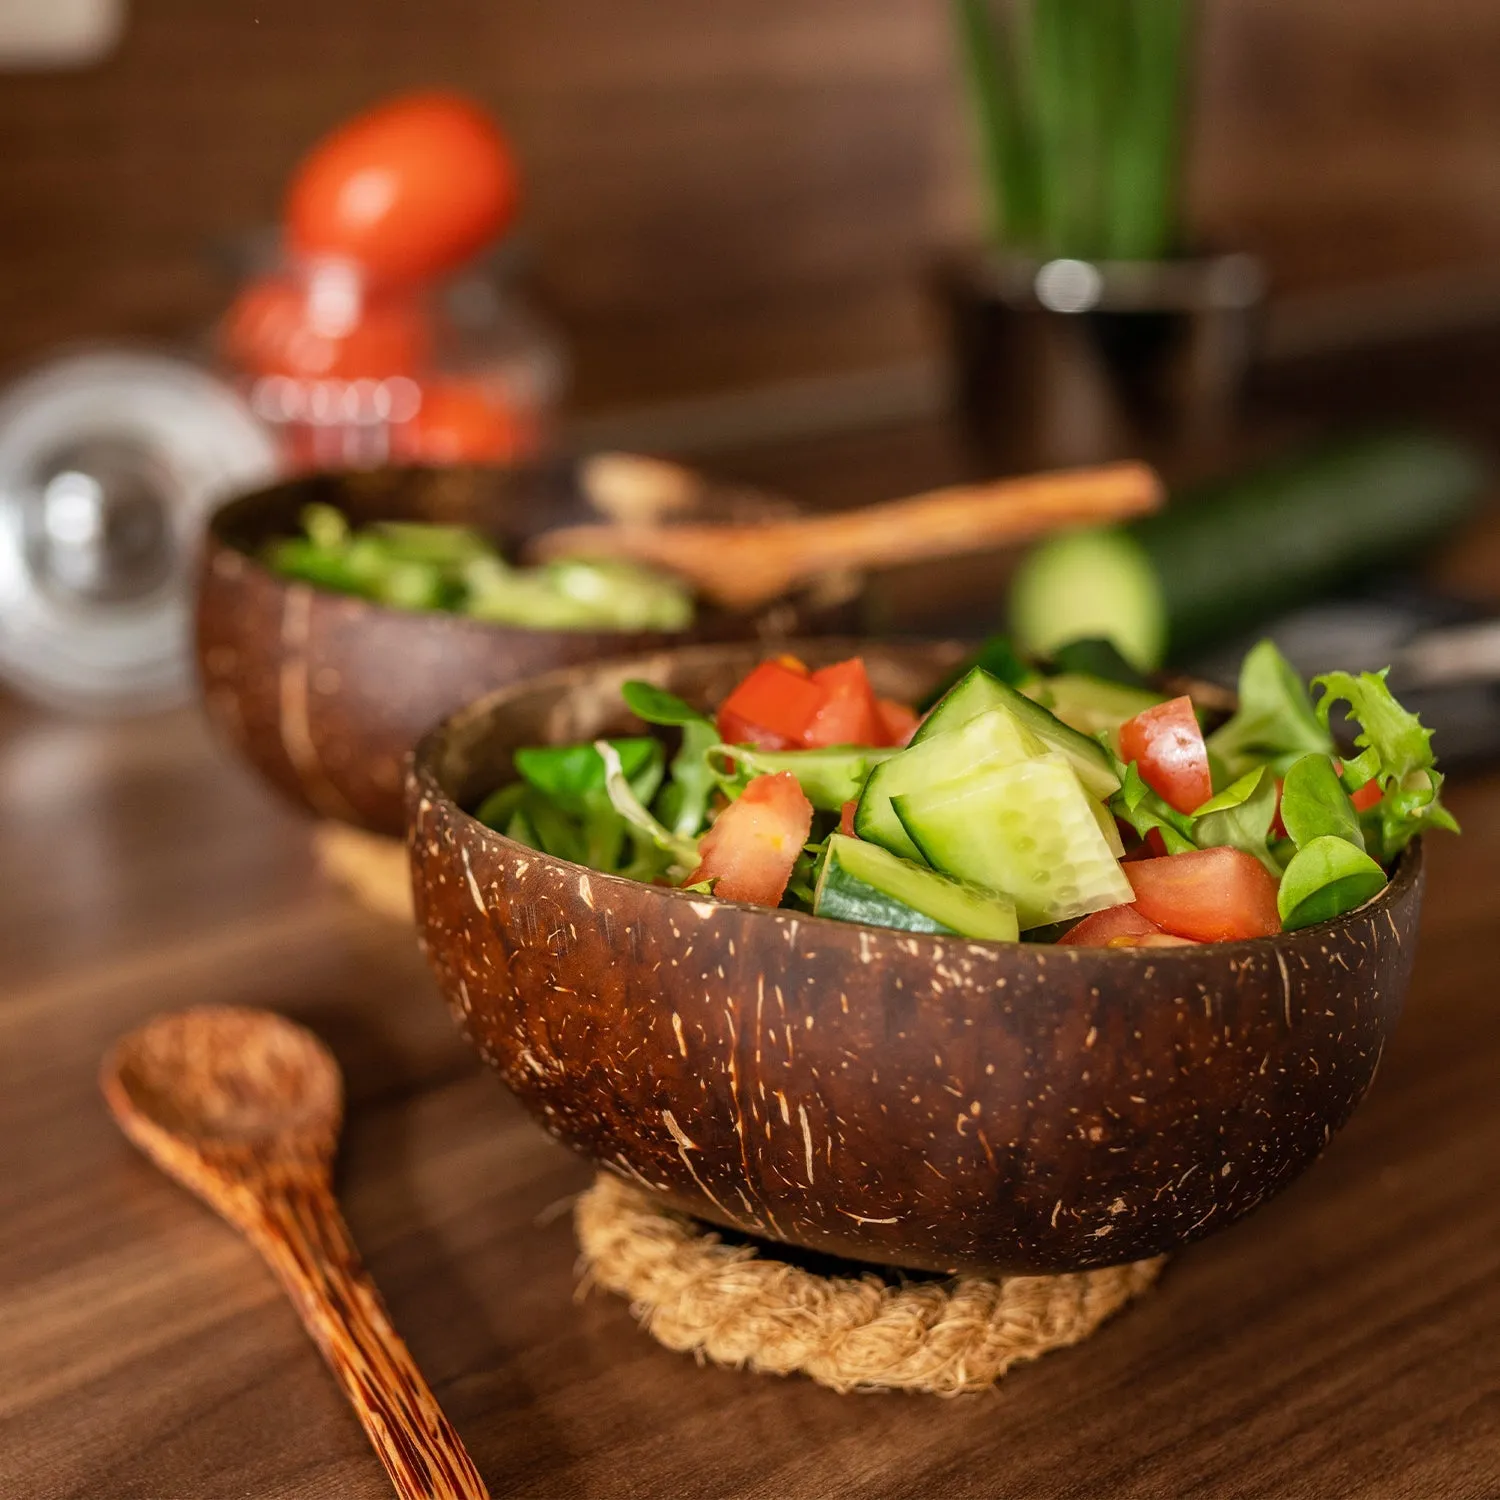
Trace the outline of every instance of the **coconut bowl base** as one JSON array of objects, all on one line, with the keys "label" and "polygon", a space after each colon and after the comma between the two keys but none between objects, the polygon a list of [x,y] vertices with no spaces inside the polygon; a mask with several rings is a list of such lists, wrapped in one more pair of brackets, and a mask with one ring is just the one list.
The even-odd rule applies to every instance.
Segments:
[{"label": "coconut bowl base", "polygon": [[1166,1257],[1080,1273],[1033,1276],[933,1276],[883,1272],[840,1263],[837,1273],[808,1268],[761,1244],[711,1229],[602,1172],[576,1205],[575,1222],[582,1255],[584,1291],[597,1285],[628,1299],[633,1314],[649,1334],[666,1347],[726,1366],[779,1375],[800,1373],[839,1392],[900,1390],[949,1396],[991,1387],[1014,1365],[1081,1342],[1156,1280]]},{"label": "coconut bowl base", "polygon": [[324,877],[345,890],[364,908],[386,919],[410,925],[414,920],[409,860],[405,840],[367,831],[350,824],[330,819],[315,824],[312,836],[316,860]]}]

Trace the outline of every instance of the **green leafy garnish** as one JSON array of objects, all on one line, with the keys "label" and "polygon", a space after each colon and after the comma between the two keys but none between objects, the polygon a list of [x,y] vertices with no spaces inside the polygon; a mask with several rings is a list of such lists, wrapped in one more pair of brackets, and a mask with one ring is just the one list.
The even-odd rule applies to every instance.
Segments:
[{"label": "green leafy garnish", "polygon": [[621,757],[613,742],[599,740],[593,746],[604,767],[604,785],[612,807],[627,824],[686,871],[695,867],[698,857],[696,840],[677,836],[661,824],[646,807],[624,771]]},{"label": "green leafy garnish", "polygon": [[1299,849],[1321,836],[1341,837],[1363,852],[1365,843],[1358,815],[1329,756],[1313,753],[1300,759],[1287,771],[1283,786],[1281,808],[1283,826]]},{"label": "green leafy garnish", "polygon": [[[523,779],[562,809],[580,815],[601,807],[606,789],[606,765],[596,745],[577,744],[567,746],[523,748],[514,752],[515,767]],[[608,743],[622,768],[624,776],[633,782],[651,782],[648,788],[637,787],[637,794],[648,798],[655,790],[652,773],[658,781],[663,758],[661,744],[647,736],[598,743]]]},{"label": "green leafy garnish", "polygon": [[678,696],[643,680],[631,680],[624,683],[621,692],[626,705],[637,717],[647,723],[668,727],[674,727],[712,723],[709,717]]},{"label": "green leafy garnish", "polygon": [[714,743],[709,758],[724,783],[741,784],[755,775],[791,771],[815,810],[838,813],[846,802],[858,798],[874,766],[898,753],[896,748],[841,746],[799,751],[762,751],[743,746]]},{"label": "green leafy garnish", "polygon": [[1284,930],[1294,930],[1343,915],[1364,904],[1386,886],[1387,877],[1381,866],[1361,849],[1345,839],[1332,835],[1318,836],[1300,848],[1287,866],[1278,891],[1278,908]]},{"label": "green leafy garnish", "polygon": [[1273,875],[1280,876],[1281,868],[1270,850],[1268,843],[1276,809],[1276,780],[1268,768],[1262,767],[1246,774],[1198,808],[1192,816],[1192,838],[1198,848],[1231,847],[1243,850],[1259,860]]},{"label": "green leafy garnish", "polygon": [[683,723],[681,744],[670,765],[670,779],[657,802],[656,812],[679,837],[695,837],[700,833],[707,818],[711,797],[719,779],[710,758],[710,753],[719,743],[716,727],[705,718]]},{"label": "green leafy garnish", "polygon": [[675,579],[636,564],[612,559],[561,559],[536,567],[512,567],[483,533],[461,526],[390,520],[354,528],[339,510],[324,504],[310,504],[301,511],[302,535],[271,539],[262,551],[266,561],[276,572],[320,588],[356,595],[402,609],[455,611],[476,618],[527,629],[682,630],[692,622],[692,595]]},{"label": "green leafy garnish", "polygon": [[1314,687],[1321,690],[1316,716],[1326,730],[1332,708],[1339,703],[1347,704],[1349,717],[1360,726],[1354,744],[1360,753],[1344,765],[1343,784],[1354,791],[1375,780],[1382,792],[1381,802],[1366,816],[1366,828],[1376,834],[1374,851],[1388,862],[1413,838],[1429,827],[1458,832],[1458,823],[1439,801],[1443,777],[1436,770],[1431,744],[1432,732],[1398,703],[1385,683],[1388,669],[1377,673],[1332,672],[1314,679]]},{"label": "green leafy garnish", "polygon": [[1329,754],[1335,749],[1323,715],[1321,723],[1301,680],[1271,640],[1262,640],[1247,653],[1241,668],[1238,685],[1239,706],[1235,714],[1206,740],[1210,754],[1226,778],[1234,780],[1263,764],[1270,764],[1278,774],[1303,755],[1314,752]]},{"label": "green leafy garnish", "polygon": [[1135,761],[1127,764],[1117,762],[1116,769],[1121,778],[1121,787],[1110,799],[1108,806],[1112,813],[1130,826],[1143,838],[1153,829],[1159,830],[1168,854],[1188,852],[1198,847],[1193,838],[1193,820],[1191,816],[1179,813],[1144,782]]}]

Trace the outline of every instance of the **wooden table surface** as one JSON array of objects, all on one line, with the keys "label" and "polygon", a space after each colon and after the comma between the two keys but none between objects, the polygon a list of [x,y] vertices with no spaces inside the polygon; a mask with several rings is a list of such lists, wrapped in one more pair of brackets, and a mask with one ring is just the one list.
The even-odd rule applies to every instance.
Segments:
[{"label": "wooden table surface", "polygon": [[577,1299],[569,1204],[589,1172],[525,1119],[455,1034],[407,931],[364,912],[317,879],[304,826],[212,747],[191,711],[113,726],[73,721],[0,701],[0,1497],[54,1500],[353,1500],[390,1493],[374,1457],[276,1287],[245,1244],[123,1142],[100,1104],[94,1070],[114,1037],[160,1009],[205,1002],[270,1005],[315,1028],[340,1057],[351,1096],[340,1182],[349,1218],[393,1314],[497,1497],[1165,1497],[1459,1500],[1500,1496],[1500,887],[1500,774],[1454,788],[1465,838],[1434,843],[1422,946],[1408,1012],[1367,1103],[1305,1178],[1242,1225],[1177,1257],[1156,1290],[1086,1345],[1015,1371],[995,1393],[972,1398],[838,1397],[811,1384],[706,1368],[656,1347],[609,1296]]}]

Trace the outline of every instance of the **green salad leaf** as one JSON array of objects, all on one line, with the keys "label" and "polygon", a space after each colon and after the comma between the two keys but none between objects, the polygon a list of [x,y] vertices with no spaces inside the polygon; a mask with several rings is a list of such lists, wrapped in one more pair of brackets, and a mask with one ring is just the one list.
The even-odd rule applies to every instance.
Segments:
[{"label": "green salad leaf", "polygon": [[1385,683],[1388,669],[1377,673],[1332,672],[1314,679],[1314,687],[1321,690],[1316,716],[1326,729],[1333,706],[1345,702],[1349,716],[1360,728],[1354,742],[1360,753],[1344,765],[1344,786],[1357,790],[1373,780],[1381,787],[1381,802],[1365,816],[1365,828],[1374,835],[1372,852],[1388,862],[1413,838],[1429,827],[1458,832],[1457,822],[1439,800],[1444,777],[1436,771],[1431,744],[1432,732],[1398,703]]},{"label": "green salad leaf", "polygon": [[1243,850],[1257,859],[1275,876],[1280,877],[1281,868],[1268,846],[1277,803],[1276,779],[1269,769],[1263,766],[1247,773],[1201,806],[1192,816],[1192,838],[1198,848],[1232,847]]},{"label": "green salad leaf", "polygon": [[1386,873],[1374,859],[1346,839],[1331,834],[1316,837],[1301,847],[1285,869],[1278,892],[1278,908],[1284,930],[1293,930],[1338,917],[1361,906],[1387,885]]},{"label": "green salad leaf", "polygon": [[755,775],[790,771],[816,810],[839,813],[845,802],[858,798],[874,766],[898,753],[898,748],[843,746],[795,751],[766,751],[715,742],[708,758],[731,791]]},{"label": "green salad leaf", "polygon": [[1116,770],[1121,779],[1120,789],[1110,798],[1108,807],[1115,816],[1130,825],[1143,839],[1153,828],[1159,830],[1168,854],[1188,852],[1198,847],[1193,838],[1193,818],[1177,811],[1143,781],[1136,762],[1127,764],[1116,761]]},{"label": "green salad leaf", "polygon": [[623,684],[622,693],[626,706],[639,718],[647,723],[668,727],[677,727],[698,724],[713,724],[709,716],[694,708],[678,696],[648,682],[632,679]]},{"label": "green salad leaf", "polygon": [[1237,779],[1263,763],[1280,773],[1299,757],[1316,751],[1331,754],[1335,748],[1324,717],[1320,720],[1299,677],[1271,640],[1262,640],[1247,653],[1241,668],[1238,685],[1239,707],[1234,715],[1207,738],[1208,751],[1226,778]]},{"label": "green salad leaf", "polygon": [[683,723],[681,744],[670,765],[670,780],[656,803],[656,811],[678,837],[695,838],[702,830],[707,818],[712,794],[719,781],[709,753],[720,743],[716,727],[707,719],[694,719]]},{"label": "green salad leaf", "polygon": [[611,806],[623,821],[686,871],[695,867],[698,861],[696,840],[678,836],[666,828],[653,816],[626,773],[616,742],[600,740],[592,746],[604,768],[604,784]]},{"label": "green salad leaf", "polygon": [[[523,779],[564,811],[582,815],[606,805],[606,764],[595,744],[576,745],[521,748],[514,753],[515,767]],[[664,763],[662,748],[657,740],[645,736],[602,742],[609,745],[624,773],[642,798],[653,795]]]},{"label": "green salad leaf", "polygon": [[1296,761],[1287,771],[1282,790],[1281,812],[1283,825],[1299,849],[1321,836],[1341,837],[1364,852],[1365,842],[1358,815],[1329,756],[1321,754],[1311,754]]}]

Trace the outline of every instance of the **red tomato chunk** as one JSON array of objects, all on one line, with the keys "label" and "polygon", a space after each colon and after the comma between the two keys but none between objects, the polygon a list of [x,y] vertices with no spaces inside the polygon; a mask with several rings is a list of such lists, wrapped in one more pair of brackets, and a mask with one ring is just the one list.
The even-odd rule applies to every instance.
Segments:
[{"label": "red tomato chunk", "polygon": [[842,804],[839,829],[840,834],[849,837],[858,837],[854,825],[854,818],[858,805],[858,799],[852,799]]},{"label": "red tomato chunk", "polygon": [[1223,847],[1122,864],[1136,895],[1135,906],[1144,916],[1168,933],[1202,942],[1227,941],[1274,935],[1282,930],[1277,907],[1277,882],[1260,862],[1242,850]]},{"label": "red tomato chunk", "polygon": [[1152,707],[1124,723],[1120,730],[1120,753],[1124,760],[1137,762],[1142,779],[1179,812],[1190,813],[1210,799],[1213,790],[1205,742],[1189,697],[1183,696]]},{"label": "red tomato chunk", "polygon": [[721,899],[775,907],[784,895],[794,864],[809,836],[814,810],[790,771],[753,777],[739,798],[724,809],[699,842],[699,865],[684,883],[691,885],[707,880],[714,880],[713,894]]},{"label": "red tomato chunk", "polygon": [[1146,918],[1132,904],[1122,904],[1095,912],[1085,917],[1058,939],[1058,946],[1113,946],[1121,939],[1139,938],[1151,934],[1161,934],[1161,928]]},{"label": "red tomato chunk", "polygon": [[914,709],[896,700],[882,698],[877,700],[877,712],[884,732],[883,743],[890,746],[906,746],[922,721]]},{"label": "red tomato chunk", "polygon": [[810,680],[827,694],[803,735],[803,743],[810,748],[844,745],[874,746],[886,744],[886,736],[863,660],[855,658],[813,672]]},{"label": "red tomato chunk", "polygon": [[827,694],[827,689],[781,660],[760,663],[722,703],[717,720],[718,733],[726,744],[748,744],[764,749],[777,750],[800,746]]}]

